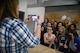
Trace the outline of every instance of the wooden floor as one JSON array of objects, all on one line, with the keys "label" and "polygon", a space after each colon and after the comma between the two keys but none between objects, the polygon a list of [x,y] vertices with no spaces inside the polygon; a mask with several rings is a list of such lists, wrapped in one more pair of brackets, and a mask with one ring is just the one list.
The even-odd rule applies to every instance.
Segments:
[{"label": "wooden floor", "polygon": [[39,45],[35,48],[30,48],[28,49],[28,53],[62,53],[62,52],[55,50],[57,49],[52,49],[48,47],[41,45]]}]

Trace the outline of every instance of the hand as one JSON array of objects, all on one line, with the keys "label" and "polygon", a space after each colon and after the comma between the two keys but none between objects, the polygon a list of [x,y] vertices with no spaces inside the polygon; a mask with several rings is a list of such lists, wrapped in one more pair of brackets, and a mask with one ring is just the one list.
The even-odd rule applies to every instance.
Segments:
[{"label": "hand", "polygon": [[64,48],[68,48],[69,47],[65,44],[64,43]]},{"label": "hand", "polygon": [[49,45],[49,48],[51,48],[51,45]]},{"label": "hand", "polygon": [[30,21],[30,17],[29,17],[25,19],[24,22],[25,24],[29,22]]},{"label": "hand", "polygon": [[59,46],[63,46],[63,43],[59,43]]},{"label": "hand", "polygon": [[36,20],[37,22],[37,24],[41,24],[41,19],[38,15],[38,19]]}]

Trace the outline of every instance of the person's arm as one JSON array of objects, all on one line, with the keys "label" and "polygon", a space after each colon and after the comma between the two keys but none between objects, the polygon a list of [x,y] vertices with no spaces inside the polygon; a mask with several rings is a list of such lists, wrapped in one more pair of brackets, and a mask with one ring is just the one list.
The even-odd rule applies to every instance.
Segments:
[{"label": "person's arm", "polygon": [[59,46],[64,46],[63,43],[59,43]]},{"label": "person's arm", "polygon": [[67,44],[64,44],[64,48],[68,48]]},{"label": "person's arm", "polygon": [[44,35],[44,42],[45,44],[49,42],[48,38],[46,38],[46,32]]},{"label": "person's arm", "polygon": [[78,37],[77,36],[74,40],[80,47],[80,38]]},{"label": "person's arm", "polygon": [[80,52],[80,38],[79,37],[75,37],[74,40],[74,41],[77,45],[77,48]]},{"label": "person's arm", "polygon": [[30,20],[31,16],[28,16],[28,17],[24,19],[24,23],[27,24]]},{"label": "person's arm", "polygon": [[[41,19],[38,17],[37,21],[36,19],[37,25],[37,27],[35,33],[33,34],[39,38],[40,38],[41,34]],[[24,22],[26,25],[30,20],[31,16],[27,16],[29,17],[25,19]]]},{"label": "person's arm", "polygon": [[39,38],[41,37],[41,20],[38,15],[38,19],[36,20],[37,24],[37,27],[35,33],[33,34]]},{"label": "person's arm", "polygon": [[49,45],[49,47],[50,49],[53,43],[53,40],[52,39]]},{"label": "person's arm", "polygon": [[56,38],[54,34],[53,37],[49,45],[50,49],[52,45]]},{"label": "person's arm", "polygon": [[[12,33],[12,37],[16,42],[21,44],[22,45],[27,47],[31,47],[31,48],[36,46],[40,43],[40,39],[37,37],[40,35],[37,34],[36,36],[32,35],[32,34],[28,29],[25,24],[24,24],[18,20],[15,20],[13,24],[12,25],[11,31]],[[39,33],[40,33],[40,32],[39,31]]]}]

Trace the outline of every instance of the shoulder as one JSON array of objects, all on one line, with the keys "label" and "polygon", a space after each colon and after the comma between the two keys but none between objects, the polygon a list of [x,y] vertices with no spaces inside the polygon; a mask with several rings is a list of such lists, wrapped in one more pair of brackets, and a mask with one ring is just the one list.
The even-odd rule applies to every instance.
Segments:
[{"label": "shoulder", "polygon": [[23,25],[23,22],[21,20],[17,19],[13,18],[15,19],[9,21],[9,24],[10,22],[12,26]]},{"label": "shoulder", "polygon": [[44,33],[44,35],[47,35],[49,33]]},{"label": "shoulder", "polygon": [[55,34],[52,34],[52,36],[55,36]]},{"label": "shoulder", "polygon": [[80,38],[76,37],[74,39],[74,43],[77,43],[80,47]]},{"label": "shoulder", "polygon": [[23,23],[21,20],[17,19],[13,19],[13,23]]},{"label": "shoulder", "polygon": [[48,35],[48,33],[44,33],[44,36],[47,37]]},{"label": "shoulder", "polygon": [[8,21],[8,22],[11,26],[11,28],[14,27],[22,26],[23,28],[24,26],[27,27],[25,25],[21,20],[17,19],[14,18],[14,19],[9,18]]},{"label": "shoulder", "polygon": [[12,17],[5,17],[5,18],[2,23],[3,24],[7,27],[11,27],[12,25],[16,25],[20,23],[23,23],[19,20],[14,18],[13,20]]},{"label": "shoulder", "polygon": [[21,20],[10,17],[6,17],[3,22],[6,22],[10,24],[15,23],[15,24],[18,23],[22,23],[22,21]]},{"label": "shoulder", "polygon": [[51,36],[55,38],[56,37],[55,34],[51,34],[53,35]]},{"label": "shoulder", "polygon": [[74,39],[75,43],[76,41],[79,42],[80,42],[80,38],[79,37],[75,37]]}]

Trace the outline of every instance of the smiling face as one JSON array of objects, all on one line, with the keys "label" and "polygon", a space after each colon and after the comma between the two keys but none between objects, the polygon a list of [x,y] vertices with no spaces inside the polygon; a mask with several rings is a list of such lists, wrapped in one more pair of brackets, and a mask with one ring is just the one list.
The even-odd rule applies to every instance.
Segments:
[{"label": "smiling face", "polygon": [[50,27],[51,27],[51,23],[48,23],[47,26]]},{"label": "smiling face", "polygon": [[65,33],[65,28],[66,27],[62,26],[61,27],[60,26],[58,30],[60,34],[64,35]]},{"label": "smiling face", "polygon": [[58,22],[58,27],[61,27],[62,25],[61,21],[59,24]]},{"label": "smiling face", "polygon": [[61,34],[63,32],[63,28],[62,27],[58,27],[60,28],[58,29]]},{"label": "smiling face", "polygon": [[69,22],[69,20],[65,19],[64,22],[66,24],[70,23]]},{"label": "smiling face", "polygon": [[57,26],[57,22],[54,22],[53,26],[54,25],[55,28]]},{"label": "smiling face", "polygon": [[45,20],[44,18],[44,22],[47,23],[48,21],[47,17]]},{"label": "smiling face", "polygon": [[51,27],[47,27],[47,32],[50,36],[52,33],[52,28]]},{"label": "smiling face", "polygon": [[47,30],[48,34],[52,34],[52,30],[48,30],[50,29]]},{"label": "smiling face", "polygon": [[73,24],[72,26],[71,24],[70,29],[75,29]]},{"label": "smiling face", "polygon": [[52,18],[51,23],[54,23],[56,21],[53,19]]}]

